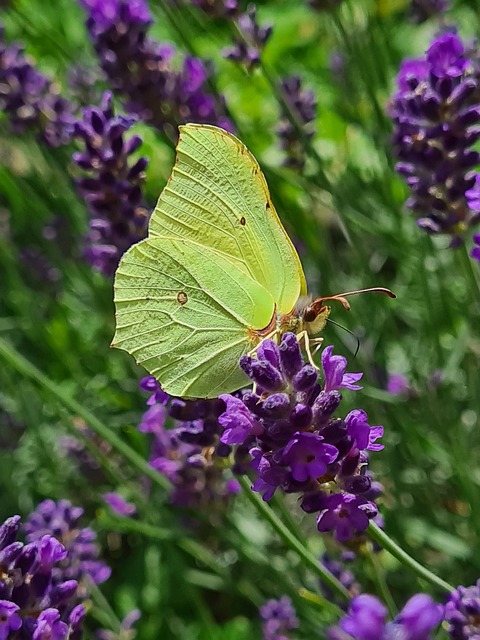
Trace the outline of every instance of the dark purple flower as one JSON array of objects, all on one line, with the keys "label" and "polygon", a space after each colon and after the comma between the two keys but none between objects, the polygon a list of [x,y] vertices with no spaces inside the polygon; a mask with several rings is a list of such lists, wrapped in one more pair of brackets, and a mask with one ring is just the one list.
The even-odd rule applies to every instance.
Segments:
[{"label": "dark purple flower", "polygon": [[407,640],[423,640],[428,639],[431,631],[436,628],[443,618],[444,612],[444,607],[435,603],[429,595],[421,593],[415,595],[407,601],[402,610],[390,625],[403,630]]},{"label": "dark purple flower", "polygon": [[418,23],[424,22],[430,18],[443,16],[442,15],[450,9],[450,0],[412,0],[409,12],[410,17],[413,22]]},{"label": "dark purple flower", "polygon": [[290,637],[289,632],[299,627],[299,621],[290,598],[284,595],[277,600],[273,599],[266,602],[260,609],[260,615],[263,621],[262,628],[263,636],[263,640],[288,640]]},{"label": "dark purple flower", "polygon": [[317,517],[317,529],[321,532],[334,531],[337,540],[343,542],[366,530],[368,526],[369,520],[374,514],[371,514],[372,503],[356,495],[345,493],[331,494],[325,499],[323,509]]},{"label": "dark purple flower", "polygon": [[325,379],[324,390],[326,392],[343,388],[354,390],[359,390],[363,388],[356,384],[363,376],[363,373],[346,373],[347,361],[343,356],[337,355],[332,355],[333,350],[333,346],[328,346],[323,349],[322,354],[322,365]]},{"label": "dark purple flower", "polygon": [[172,47],[152,40],[148,35],[152,20],[147,3],[143,0],[79,0],[88,13],[87,26],[102,68],[115,92],[124,97],[126,110],[140,116],[142,120],[151,124],[171,137],[176,137],[178,123],[197,122],[215,124],[231,130],[232,126],[224,114],[224,102],[222,96],[214,96],[205,90],[206,82],[209,72],[201,59],[186,58],[180,71],[171,62],[174,52]]},{"label": "dark purple flower", "polygon": [[[149,434],[151,439],[150,464],[168,478],[172,486],[170,501],[175,505],[201,508],[208,507],[209,513],[219,515],[229,501],[239,490],[238,482],[225,473],[225,459],[231,455],[231,447],[220,439],[221,435],[232,429],[231,434],[242,431],[235,424],[225,430],[218,420],[220,414],[224,412],[225,404],[221,399],[188,401],[170,397],[162,391],[153,377],[143,378],[140,384],[142,389],[153,394],[147,402],[149,408],[142,419],[138,429]],[[173,425],[166,422],[174,421]]]},{"label": "dark purple flower", "polygon": [[480,233],[478,233],[473,235],[473,241],[476,246],[471,250],[470,255],[473,258],[479,262],[480,262]]},{"label": "dark purple flower", "polygon": [[469,194],[476,183],[477,176],[476,167],[480,161],[480,153],[475,150],[474,145],[480,137],[480,92],[479,85],[480,71],[475,56],[469,57],[460,38],[454,33],[449,32],[436,37],[423,59],[405,61],[398,75],[398,91],[393,98],[390,111],[395,125],[393,140],[396,155],[399,161],[396,168],[411,189],[411,195],[406,204],[416,214],[418,226],[430,233],[446,233],[452,237],[451,246],[457,246],[461,241],[466,230],[479,222],[480,214],[470,202]]},{"label": "dark purple flower", "polygon": [[227,394],[219,397],[226,403],[226,412],[219,417],[219,424],[225,429],[220,439],[223,443],[231,445],[234,444],[243,444],[247,437],[258,431],[261,427],[241,400],[233,396]]},{"label": "dark purple flower", "polygon": [[128,502],[119,494],[115,492],[110,492],[103,494],[103,499],[110,507],[114,512],[121,516],[128,517],[134,515],[136,512],[136,508],[134,504]]},{"label": "dark purple flower", "polygon": [[18,613],[20,607],[15,603],[5,600],[0,600],[0,640],[7,640],[11,632],[17,631],[22,625],[22,620]]},{"label": "dark purple flower", "polygon": [[[35,541],[25,544],[16,540],[20,523],[18,515],[6,521],[0,528],[0,640],[19,638],[27,640],[64,640],[70,632],[71,640],[81,640],[84,607],[77,602],[81,596],[78,590],[78,583],[62,573],[60,567],[66,560],[66,551],[63,545],[54,537],[44,532]],[[21,628],[20,635],[15,633]]]},{"label": "dark purple flower", "polygon": [[[73,579],[80,582],[87,576],[96,584],[100,584],[109,578],[111,572],[109,567],[98,559],[99,549],[96,543],[96,535],[92,529],[79,527],[79,520],[83,513],[81,508],[72,506],[68,500],[61,500],[57,503],[51,500],[44,500],[30,515],[25,524],[25,529],[28,541],[45,546],[44,539],[46,535],[52,536],[62,544],[68,554],[53,568],[52,573],[55,582],[58,583],[67,579]],[[59,558],[57,550],[54,556]],[[83,587],[88,590],[88,585]]]},{"label": "dark purple flower", "polygon": [[386,607],[375,597],[368,594],[361,594],[352,600],[350,604],[348,614],[340,620],[340,628],[356,640],[381,640],[385,626],[387,611]]},{"label": "dark purple flower", "polygon": [[73,126],[73,106],[60,95],[60,88],[52,81],[35,68],[32,60],[25,55],[23,47],[18,44],[7,45],[4,41],[4,29],[0,24],[0,110],[9,117],[11,126],[14,132],[33,131],[39,135],[41,139],[50,146],[55,147],[70,142]]},{"label": "dark purple flower", "polygon": [[145,171],[148,161],[145,157],[132,161],[130,157],[138,149],[142,142],[138,135],[126,140],[125,135],[136,119],[132,116],[116,116],[113,109],[111,93],[106,92],[103,97],[100,107],[90,107],[84,110],[82,120],[75,123],[75,137],[83,142],[84,150],[73,155],[73,160],[85,175],[77,180],[77,186],[88,207],[90,216],[90,230],[87,236],[85,254],[89,263],[108,277],[113,274],[123,253],[132,245],[146,236],[149,214],[142,197],[142,187],[145,180]]},{"label": "dark purple flower", "polygon": [[286,152],[286,166],[302,169],[305,163],[304,138],[311,139],[315,131],[315,121],[317,109],[317,101],[314,92],[303,88],[300,76],[290,76],[281,80],[281,89],[284,98],[304,135],[300,137],[297,129],[292,123],[288,114],[284,114],[277,127],[281,148]]},{"label": "dark purple flower", "polygon": [[469,587],[460,586],[454,591],[450,595],[446,605],[444,618],[447,625],[447,630],[452,640],[477,640],[480,636],[480,579],[476,584]]},{"label": "dark purple flower", "polygon": [[39,615],[34,633],[33,632],[32,640],[63,640],[67,637],[68,631],[68,627],[66,623],[60,620],[60,613],[55,609],[51,608],[45,610]]},{"label": "dark purple flower", "polygon": [[256,383],[255,392],[248,391],[237,397],[228,395],[222,396],[226,409],[217,420],[228,429],[220,440],[231,444],[244,443],[250,446],[251,465],[256,475],[252,489],[262,494],[264,500],[270,500],[278,488],[288,493],[301,494],[301,508],[308,513],[322,511],[322,525],[328,530],[337,530],[337,537],[344,540],[365,530],[369,521],[377,512],[375,506],[365,496],[372,488],[372,477],[367,472],[368,450],[380,450],[381,446],[375,442],[383,435],[383,427],[370,427],[366,413],[355,409],[344,420],[334,416],[341,402],[340,387],[356,390],[361,374],[346,374],[347,359],[332,354],[332,347],[325,347],[322,357],[324,388],[320,385],[318,371],[310,364],[304,363],[297,337],[291,333],[284,333],[279,345],[268,339],[259,346],[257,357],[243,356],[239,364],[251,380]]},{"label": "dark purple flower", "polygon": [[[347,589],[351,596],[355,597],[359,595],[361,588],[354,575],[350,570],[346,568],[347,563],[352,562],[355,558],[354,552],[344,552],[339,560],[335,560],[326,553],[321,556],[321,564]],[[338,595],[322,582],[319,585],[321,591],[325,598],[331,602],[335,602],[341,606],[344,606],[343,599],[339,601]]]},{"label": "dark purple flower", "polygon": [[327,465],[335,460],[338,455],[338,450],[332,445],[325,443],[323,437],[312,433],[303,433],[297,432],[289,442],[285,448],[283,454],[283,462],[290,466],[291,472],[294,479],[299,482],[305,482],[309,479],[313,479],[318,478],[324,475],[327,469]]},{"label": "dark purple flower", "polygon": [[235,42],[233,46],[226,48],[223,52],[224,57],[231,60],[245,65],[249,70],[259,64],[262,51],[271,35],[273,30],[271,25],[261,26],[257,23],[256,8],[255,4],[249,4],[246,11],[238,16],[236,20],[239,32],[241,35]]}]

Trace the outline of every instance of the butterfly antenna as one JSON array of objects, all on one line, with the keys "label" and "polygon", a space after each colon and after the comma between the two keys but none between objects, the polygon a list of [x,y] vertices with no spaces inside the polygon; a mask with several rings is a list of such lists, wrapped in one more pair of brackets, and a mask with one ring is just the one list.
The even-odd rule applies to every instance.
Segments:
[{"label": "butterfly antenna", "polygon": [[328,317],[326,321],[344,330],[351,335],[356,339],[357,345],[355,352],[353,356],[353,360],[357,356],[360,346],[360,340],[356,334],[344,326]]}]

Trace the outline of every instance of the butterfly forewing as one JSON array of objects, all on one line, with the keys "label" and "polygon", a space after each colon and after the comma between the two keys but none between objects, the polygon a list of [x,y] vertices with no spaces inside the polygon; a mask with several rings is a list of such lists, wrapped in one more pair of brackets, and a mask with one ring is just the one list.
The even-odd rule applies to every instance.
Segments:
[{"label": "butterfly forewing", "polygon": [[217,127],[189,124],[181,127],[176,162],[170,179],[161,195],[150,222],[149,236],[168,236],[189,239],[220,253],[241,271],[248,275],[270,293],[280,312],[288,312],[293,308],[299,296],[306,293],[305,279],[299,258],[278,217],[271,201],[266,181],[255,158],[237,138]]}]

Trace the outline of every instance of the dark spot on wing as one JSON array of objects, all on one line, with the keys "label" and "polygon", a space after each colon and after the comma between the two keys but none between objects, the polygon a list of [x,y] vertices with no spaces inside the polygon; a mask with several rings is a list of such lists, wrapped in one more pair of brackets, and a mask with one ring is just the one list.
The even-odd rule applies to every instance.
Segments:
[{"label": "dark spot on wing", "polygon": [[266,205],[266,210],[269,210],[271,207],[269,202],[267,200]]},{"label": "dark spot on wing", "polygon": [[178,303],[182,305],[186,303],[188,301],[188,297],[187,295],[184,291],[180,291],[177,295],[177,299]]},{"label": "dark spot on wing", "polygon": [[246,220],[244,216],[243,215],[240,219],[240,225],[245,226],[246,222]]}]

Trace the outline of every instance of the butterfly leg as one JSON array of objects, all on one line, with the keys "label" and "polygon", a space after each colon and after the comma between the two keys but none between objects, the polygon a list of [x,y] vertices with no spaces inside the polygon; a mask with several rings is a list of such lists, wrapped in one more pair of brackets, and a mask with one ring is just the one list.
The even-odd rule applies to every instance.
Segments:
[{"label": "butterfly leg", "polygon": [[[305,351],[307,355],[309,361],[312,366],[319,370],[319,367],[314,363],[313,357],[323,342],[323,337],[313,338],[311,340],[307,332],[308,331],[303,330],[297,334],[297,338],[299,342],[304,344]],[[313,356],[310,347],[311,345],[316,345]]]},{"label": "butterfly leg", "polygon": [[273,340],[278,345],[281,334],[280,330],[277,328],[267,335],[261,339],[261,341],[246,354],[250,357],[253,357],[257,355],[257,351],[264,341],[268,339]]}]

